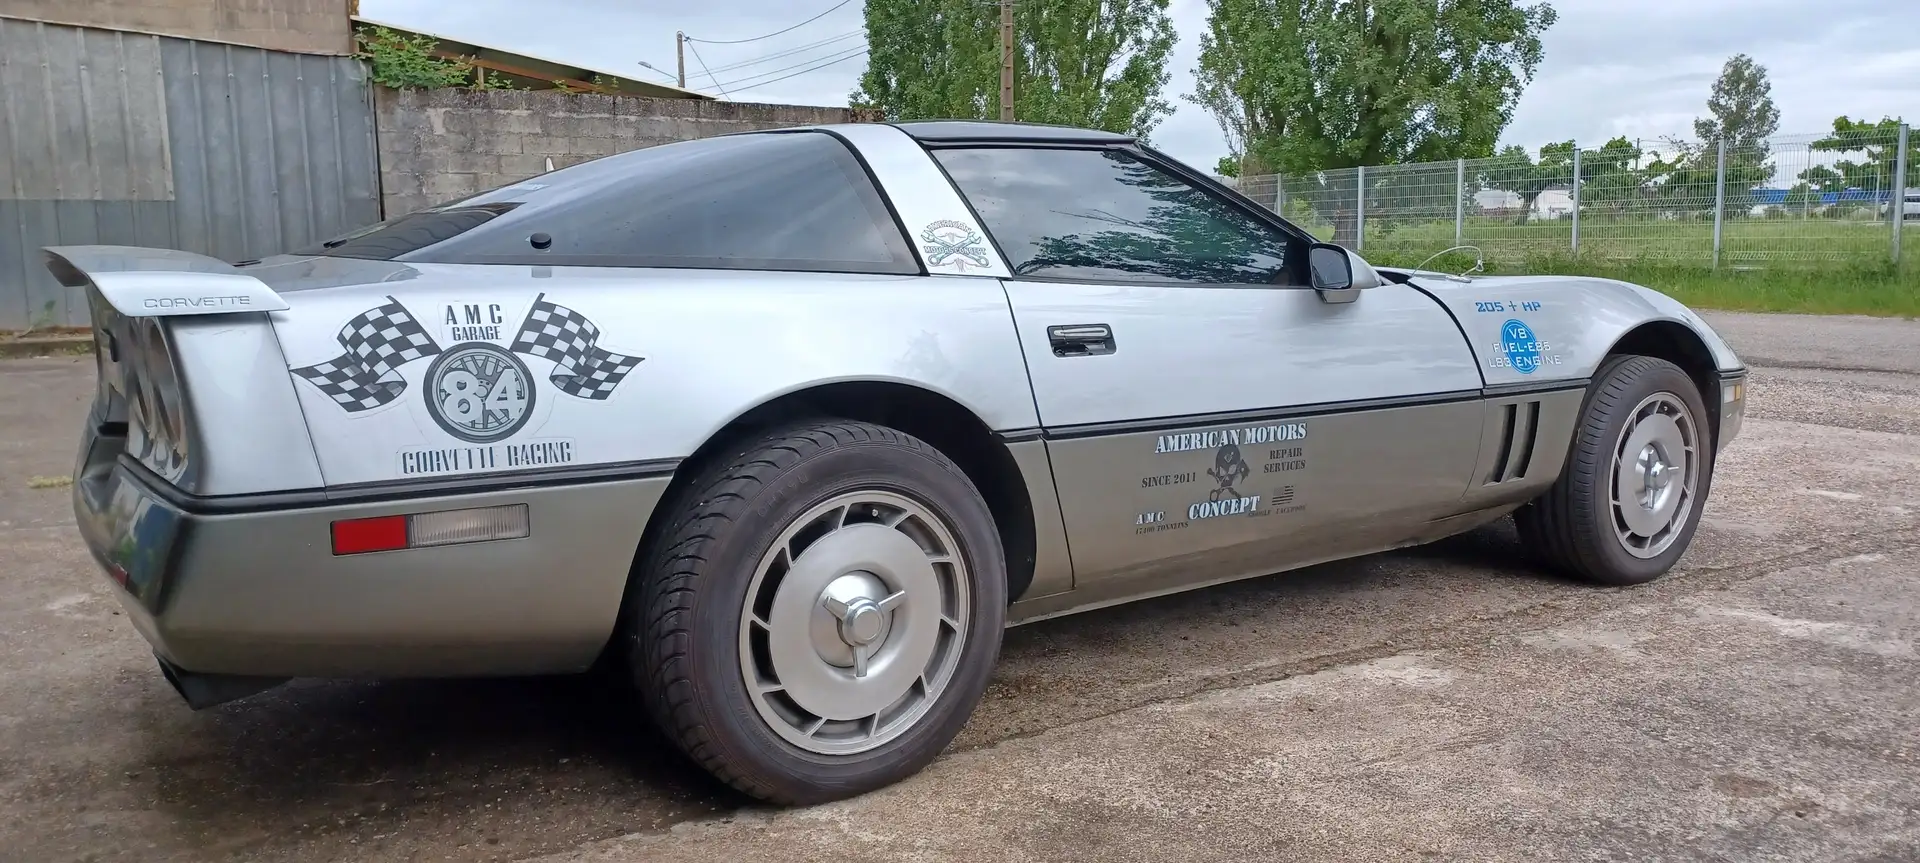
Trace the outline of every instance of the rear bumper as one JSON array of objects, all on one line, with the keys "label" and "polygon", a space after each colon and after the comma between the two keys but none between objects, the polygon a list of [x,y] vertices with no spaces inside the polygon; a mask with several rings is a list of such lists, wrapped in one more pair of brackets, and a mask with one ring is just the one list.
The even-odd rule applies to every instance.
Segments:
[{"label": "rear bumper", "polygon": [[[117,448],[88,433],[74,487],[75,519],[92,554],[115,583],[129,617],[163,661],[191,673],[272,677],[390,677],[537,674],[583,670],[593,662],[612,632],[638,540],[670,477],[666,474],[530,479],[520,486],[462,493],[383,494],[380,499],[345,502],[325,497],[248,501],[187,498],[133,462],[105,454]],[[336,520],[517,503],[528,504],[531,528],[527,538],[335,557],[329,527]]]}]

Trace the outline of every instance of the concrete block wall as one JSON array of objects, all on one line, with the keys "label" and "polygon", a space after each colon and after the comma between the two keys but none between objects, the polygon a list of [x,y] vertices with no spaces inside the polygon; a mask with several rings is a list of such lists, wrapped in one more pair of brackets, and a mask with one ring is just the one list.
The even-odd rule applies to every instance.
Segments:
[{"label": "concrete block wall", "polygon": [[299,53],[342,55],[353,53],[348,0],[0,0],[0,16],[63,24],[214,41]]},{"label": "concrete block wall", "polygon": [[557,91],[394,90],[377,87],[375,98],[383,208],[388,219],[541,174],[549,157],[556,169],[603,156],[661,144],[748,130],[873,119],[850,109],[568,93]]}]

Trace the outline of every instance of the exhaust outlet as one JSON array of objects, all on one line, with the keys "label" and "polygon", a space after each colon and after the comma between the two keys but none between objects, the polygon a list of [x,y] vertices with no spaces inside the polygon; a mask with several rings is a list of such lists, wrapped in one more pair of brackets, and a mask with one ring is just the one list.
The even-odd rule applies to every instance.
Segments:
[{"label": "exhaust outlet", "polygon": [[253,695],[287,682],[290,678],[278,677],[263,677],[198,673],[182,669],[156,654],[163,675],[193,710],[200,710]]}]

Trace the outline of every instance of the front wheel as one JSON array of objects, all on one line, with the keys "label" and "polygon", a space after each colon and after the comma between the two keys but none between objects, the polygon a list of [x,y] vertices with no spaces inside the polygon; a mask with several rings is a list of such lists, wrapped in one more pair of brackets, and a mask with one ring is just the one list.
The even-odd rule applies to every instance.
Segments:
[{"label": "front wheel", "polygon": [[967,476],[944,455],[900,431],[862,423],[816,422],[780,430],[744,447],[696,478],[638,574],[633,667],[654,718],[688,755],[718,777],[754,797],[782,804],[816,803],[856,795],[900,780],[924,768],[955,737],[981,697],[998,654],[1007,603],[1004,560],[991,512]]},{"label": "front wheel", "polygon": [[1551,565],[1584,579],[1608,585],[1634,585],[1654,580],[1669,571],[1689,546],[1711,485],[1715,454],[1705,406],[1697,386],[1683,370],[1667,361],[1641,355],[1611,358],[1594,378],[1561,475],[1545,494],[1514,513],[1523,541]]}]

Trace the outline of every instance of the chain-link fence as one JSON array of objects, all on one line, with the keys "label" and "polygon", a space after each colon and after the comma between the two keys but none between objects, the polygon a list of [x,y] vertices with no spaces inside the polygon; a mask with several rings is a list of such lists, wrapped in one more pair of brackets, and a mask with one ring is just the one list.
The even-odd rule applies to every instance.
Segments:
[{"label": "chain-link fence", "polygon": [[1900,260],[1902,224],[1920,228],[1920,168],[1911,157],[1906,125],[1814,135],[1780,137],[1757,142],[1616,141],[1595,150],[1553,144],[1532,155],[1330,170],[1310,174],[1252,176],[1236,181],[1241,191],[1324,239],[1350,246],[1381,262],[1412,264],[1454,246],[1477,246],[1487,261],[1516,265],[1562,258],[1754,268],[1835,262],[1879,263]]}]

